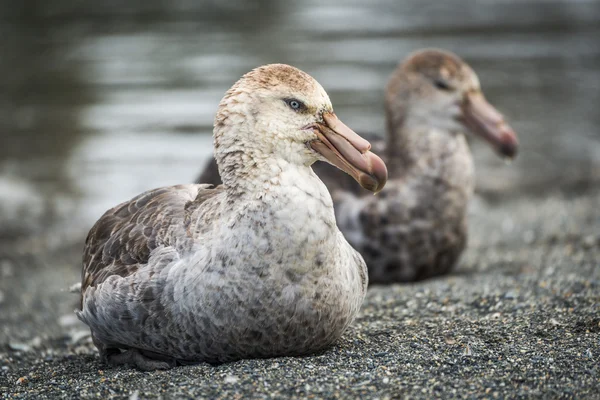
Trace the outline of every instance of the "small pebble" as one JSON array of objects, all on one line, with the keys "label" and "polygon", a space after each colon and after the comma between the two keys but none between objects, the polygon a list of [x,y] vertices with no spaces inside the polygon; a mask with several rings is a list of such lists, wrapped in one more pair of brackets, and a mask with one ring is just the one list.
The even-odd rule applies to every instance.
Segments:
[{"label": "small pebble", "polygon": [[61,316],[58,321],[59,325],[63,327],[70,327],[79,323],[79,319],[77,317],[74,313],[69,313],[71,314],[66,314]]},{"label": "small pebble", "polygon": [[516,298],[517,297],[517,293],[515,291],[509,290],[511,291],[508,291],[504,294],[504,298],[507,299],[511,300]]},{"label": "small pebble", "polygon": [[39,336],[35,336],[29,343],[29,345],[34,348],[38,348],[40,347],[42,343],[42,338]]},{"label": "small pebble", "polygon": [[9,344],[8,345],[11,350],[16,351],[27,352],[31,350],[31,348],[28,344],[15,342],[9,342]]},{"label": "small pebble", "polygon": [[463,354],[463,356],[472,356],[473,354],[471,348],[469,344],[466,344]]},{"label": "small pebble", "polygon": [[83,338],[91,337],[91,332],[88,330],[78,330],[70,332],[70,337],[71,343],[75,344],[80,342]]},{"label": "small pebble", "polygon": [[590,359],[594,358],[593,357],[593,355],[590,349],[587,349],[585,355],[586,353],[586,357]]}]

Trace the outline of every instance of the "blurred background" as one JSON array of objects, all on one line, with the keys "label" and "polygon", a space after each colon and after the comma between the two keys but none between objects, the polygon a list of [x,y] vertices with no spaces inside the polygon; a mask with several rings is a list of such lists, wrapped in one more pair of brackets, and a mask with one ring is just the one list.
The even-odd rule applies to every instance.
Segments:
[{"label": "blurred background", "polygon": [[[330,94],[338,116],[356,130],[384,133],[383,88],[395,65],[411,51],[427,46],[452,50],[473,66],[491,103],[501,110],[520,137],[521,149],[516,161],[508,167],[484,144],[472,141],[476,162],[478,193],[487,201],[525,196],[534,202],[554,192],[564,196],[585,192],[600,183],[600,0],[330,0],[326,1],[226,0],[138,0],[134,1],[4,0],[0,2],[0,280],[21,277],[19,285],[0,285],[0,322],[19,319],[22,323],[56,324],[44,315],[28,316],[7,306],[11,299],[20,302],[25,310],[35,307],[59,307],[69,313],[73,306],[63,307],[61,291],[79,279],[81,249],[87,230],[105,210],[149,188],[193,181],[212,153],[211,123],[220,98],[238,77],[257,65],[276,62],[291,63],[315,77]],[[0,335],[21,335],[18,329],[0,328]],[[48,296],[34,295],[45,286]]]}]

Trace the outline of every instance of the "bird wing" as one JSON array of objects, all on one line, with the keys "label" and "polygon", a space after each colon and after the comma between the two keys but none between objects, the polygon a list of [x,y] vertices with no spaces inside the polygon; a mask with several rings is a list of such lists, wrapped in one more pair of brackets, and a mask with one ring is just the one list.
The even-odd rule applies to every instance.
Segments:
[{"label": "bird wing", "polygon": [[81,291],[82,297],[88,288],[98,285],[113,275],[124,277],[131,275],[148,263],[151,253],[159,247],[174,247],[175,252],[193,241],[189,229],[192,213],[200,204],[222,191],[222,186],[212,189],[207,185],[191,184],[166,187],[147,191],[107,211],[94,225],[87,236],[84,248]]}]

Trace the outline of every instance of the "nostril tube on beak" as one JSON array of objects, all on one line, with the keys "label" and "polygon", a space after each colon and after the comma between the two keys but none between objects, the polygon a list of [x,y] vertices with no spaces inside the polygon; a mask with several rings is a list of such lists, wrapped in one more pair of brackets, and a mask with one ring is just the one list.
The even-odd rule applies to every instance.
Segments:
[{"label": "nostril tube on beak", "polygon": [[340,120],[339,120],[335,114],[327,112],[323,114],[323,118],[328,127],[337,133],[352,144],[356,149],[362,153],[370,150],[371,146],[369,142],[357,134]]},{"label": "nostril tube on beak", "polygon": [[343,123],[332,113],[323,113],[323,123],[318,123],[311,126],[317,135],[318,139],[310,143],[311,148],[321,154],[327,161],[349,174],[365,188],[371,191],[378,192],[383,188],[387,179],[387,169],[384,162],[376,155],[369,151],[371,147],[370,143],[361,137]]}]

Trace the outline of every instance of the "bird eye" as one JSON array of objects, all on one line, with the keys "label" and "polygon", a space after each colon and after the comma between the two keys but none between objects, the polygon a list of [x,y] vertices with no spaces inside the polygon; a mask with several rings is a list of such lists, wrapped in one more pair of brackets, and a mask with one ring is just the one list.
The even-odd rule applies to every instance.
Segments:
[{"label": "bird eye", "polygon": [[452,88],[447,82],[440,79],[435,79],[433,82],[437,89],[448,91],[452,90]]},{"label": "bird eye", "polygon": [[306,106],[300,101],[296,99],[286,99],[284,100],[289,107],[296,111],[300,111],[306,109]]}]

